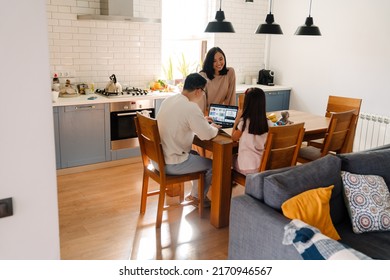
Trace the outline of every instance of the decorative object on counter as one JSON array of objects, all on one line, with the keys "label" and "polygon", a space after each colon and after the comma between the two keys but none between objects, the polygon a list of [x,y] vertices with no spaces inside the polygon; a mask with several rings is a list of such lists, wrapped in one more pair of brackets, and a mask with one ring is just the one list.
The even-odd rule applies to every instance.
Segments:
[{"label": "decorative object on counter", "polygon": [[78,84],[77,87],[79,94],[86,94],[86,90],[88,89],[88,85],[84,83],[80,84]]},{"label": "decorative object on counter", "polygon": [[279,24],[274,23],[274,16],[271,11],[272,7],[272,0],[270,0],[270,5],[269,14],[267,14],[266,19],[266,23],[259,25],[256,31],[255,30],[255,34],[283,34],[283,33]]},{"label": "decorative object on counter", "polygon": [[222,0],[220,0],[220,7],[219,11],[216,12],[215,21],[213,21],[209,22],[205,30],[205,32],[214,33],[223,33],[221,32],[230,33],[235,33],[235,31],[231,23],[227,21],[225,21],[225,17],[224,13],[221,9],[221,4]]},{"label": "decorative object on counter", "polygon": [[59,95],[59,91],[54,91],[53,89],[52,94],[52,101],[53,103],[57,102]]},{"label": "decorative object on counter", "polygon": [[168,62],[167,66],[163,66],[163,70],[166,80],[167,78],[167,83],[173,84],[174,83],[173,78],[173,66],[172,57],[170,56],[168,60]]},{"label": "decorative object on counter", "polygon": [[293,122],[289,120],[289,112],[287,111],[282,111],[281,113],[281,117],[279,119],[276,123],[275,125],[280,126],[291,124],[293,124]]},{"label": "decorative object on counter", "polygon": [[60,90],[60,84],[59,79],[57,74],[55,72],[53,79],[52,90],[55,91],[59,92]]},{"label": "decorative object on counter", "polygon": [[106,92],[111,93],[121,93],[122,91],[122,87],[120,83],[116,81],[118,80],[117,79],[115,75],[116,74],[112,74],[109,78],[110,78],[110,80],[106,86],[105,89]]},{"label": "decorative object on counter", "polygon": [[60,90],[59,97],[73,97],[80,96],[75,88],[74,89],[69,79],[67,79],[66,82],[65,87]]},{"label": "decorative object on counter", "polygon": [[314,25],[313,24],[313,19],[311,16],[311,12],[312,0],[310,0],[309,15],[306,19],[305,24],[305,25],[298,27],[297,32],[296,30],[295,35],[299,35],[316,36],[321,36],[320,28]]},{"label": "decorative object on counter", "polygon": [[163,80],[159,79],[159,80],[151,82],[150,86],[150,90],[157,91],[168,91],[168,86]]}]

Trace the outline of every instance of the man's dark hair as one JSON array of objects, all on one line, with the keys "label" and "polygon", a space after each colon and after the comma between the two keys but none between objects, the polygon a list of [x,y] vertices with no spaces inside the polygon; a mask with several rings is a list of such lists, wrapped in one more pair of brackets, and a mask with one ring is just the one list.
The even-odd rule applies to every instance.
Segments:
[{"label": "man's dark hair", "polygon": [[201,88],[203,89],[205,86],[207,82],[207,80],[198,73],[192,73],[188,75],[185,80],[183,89],[185,90],[192,91]]}]

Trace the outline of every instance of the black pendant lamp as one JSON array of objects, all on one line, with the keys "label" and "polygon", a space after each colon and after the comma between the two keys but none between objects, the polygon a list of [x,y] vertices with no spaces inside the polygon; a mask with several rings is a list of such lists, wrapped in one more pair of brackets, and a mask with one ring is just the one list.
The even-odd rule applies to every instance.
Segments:
[{"label": "black pendant lamp", "polygon": [[306,18],[305,25],[298,27],[298,28],[295,33],[295,35],[318,36],[321,36],[320,28],[314,25],[313,24],[313,19],[311,16],[311,12],[312,0],[310,0],[309,16]]},{"label": "black pendant lamp", "polygon": [[220,0],[220,7],[219,11],[216,12],[216,16],[215,17],[216,21],[213,21],[209,22],[204,32],[215,33],[220,33],[224,32],[229,33],[235,33],[235,31],[231,23],[226,21],[225,22],[225,17],[224,13],[221,9],[221,4],[222,0]]},{"label": "black pendant lamp", "polygon": [[270,0],[270,11],[268,15],[267,13],[266,19],[266,23],[259,25],[255,33],[258,34],[283,34],[283,33],[279,24],[275,24],[274,21],[274,16],[271,11],[272,5],[272,0]]}]

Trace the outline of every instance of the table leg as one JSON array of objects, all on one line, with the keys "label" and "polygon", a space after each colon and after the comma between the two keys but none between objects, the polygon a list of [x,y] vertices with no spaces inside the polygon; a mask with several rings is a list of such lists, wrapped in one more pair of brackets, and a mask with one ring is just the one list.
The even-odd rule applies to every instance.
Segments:
[{"label": "table leg", "polygon": [[210,222],[214,226],[217,228],[228,226],[229,222],[230,207],[231,193],[231,174],[232,154],[232,150],[233,146],[232,143],[221,143],[213,142],[213,166],[212,185]]}]

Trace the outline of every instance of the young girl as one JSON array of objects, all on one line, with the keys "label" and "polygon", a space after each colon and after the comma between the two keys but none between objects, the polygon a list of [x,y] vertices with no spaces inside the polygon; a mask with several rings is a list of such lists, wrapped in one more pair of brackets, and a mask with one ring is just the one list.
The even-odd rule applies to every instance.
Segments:
[{"label": "young girl", "polygon": [[246,174],[258,172],[265,143],[267,137],[268,127],[273,125],[273,123],[267,119],[266,112],[266,103],[264,91],[259,88],[249,88],[245,93],[243,109],[239,111],[233,131],[234,131],[232,137],[233,141],[240,141],[239,145],[238,156],[234,159],[233,168],[239,172],[246,175]]}]

